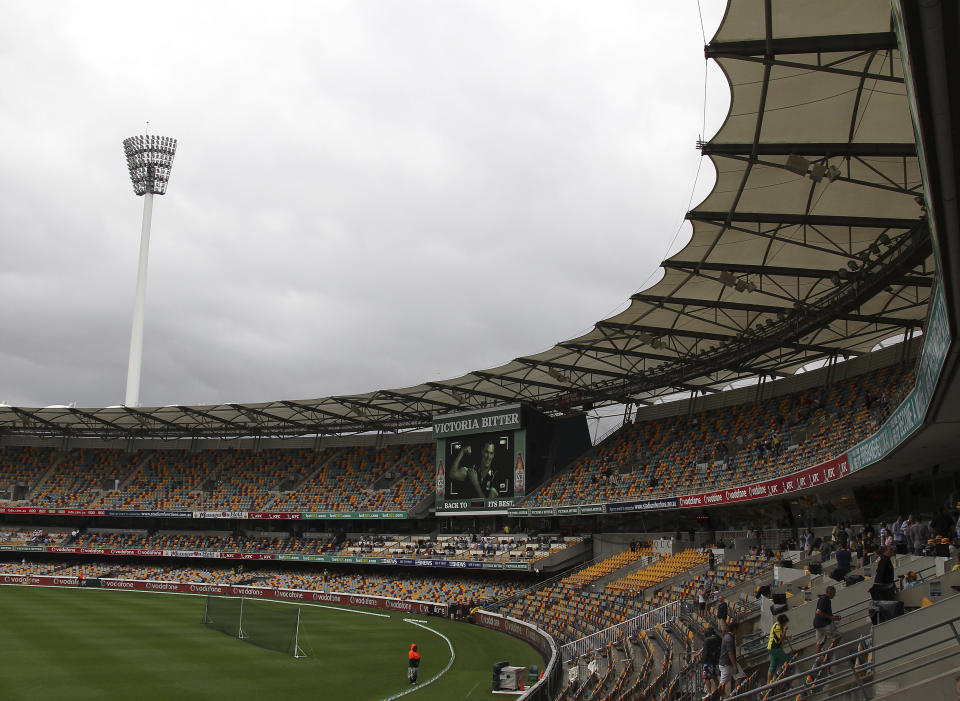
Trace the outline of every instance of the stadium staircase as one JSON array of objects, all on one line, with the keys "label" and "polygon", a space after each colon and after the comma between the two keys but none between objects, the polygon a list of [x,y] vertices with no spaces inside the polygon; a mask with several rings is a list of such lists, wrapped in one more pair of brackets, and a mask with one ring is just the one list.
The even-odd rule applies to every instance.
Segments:
[{"label": "stadium staircase", "polygon": [[301,479],[295,482],[291,488],[282,490],[285,492],[295,492],[306,484],[315,480],[320,476],[324,474],[330,461],[330,457],[328,455],[327,459],[317,463],[316,467],[308,474]]},{"label": "stadium staircase", "polygon": [[707,574],[709,566],[705,563],[697,565],[688,571],[682,572],[650,588],[644,592],[644,597],[647,601],[651,599],[661,592],[675,587],[689,581],[693,577],[699,577]]},{"label": "stadium staircase", "polygon": [[517,591],[513,595],[488,604],[485,608],[493,612],[509,615],[506,610],[510,605],[525,598],[532,597],[556,584],[570,576],[600,562],[605,558],[600,557],[582,562],[569,569],[562,571],[547,579],[541,581],[531,587]]},{"label": "stadium staircase", "polygon": [[569,572],[573,568],[582,567],[592,554],[592,543],[588,537],[579,543],[565,548],[536,561],[535,568],[541,572],[552,573],[564,571]]},{"label": "stadium staircase", "polygon": [[[766,633],[772,620],[767,597],[753,615],[741,618],[740,657],[744,669],[753,680],[748,691],[732,698],[747,700],[785,701],[797,699],[851,701],[874,699],[919,699],[952,698],[956,691],[955,674],[960,665],[960,588],[960,571],[936,572],[945,568],[931,557],[901,556],[896,559],[897,572],[910,567],[922,573],[920,585],[896,592],[895,599],[905,605],[905,614],[878,623],[871,617],[870,578],[850,585],[819,575],[807,575],[772,591],[793,594],[788,600],[790,669],[780,673],[772,686],[766,684]],[[836,588],[832,609],[842,617],[838,625],[841,641],[829,649],[817,649],[812,622],[817,597],[830,584]],[[679,685],[692,694],[697,690],[698,669],[681,673]],[[702,617],[683,615],[703,631]],[[869,575],[870,566],[859,570]]]},{"label": "stadium staircase", "polygon": [[150,462],[151,458],[150,453],[144,453],[139,461],[134,465],[132,469],[120,482],[116,489],[110,490],[103,490],[99,496],[91,503],[89,508],[99,508],[110,492],[118,494],[124,494],[132,483],[136,479],[142,475],[145,466]]},{"label": "stadium staircase", "polygon": [[429,493],[424,498],[408,511],[408,516],[415,519],[419,519],[427,517],[430,513],[431,510],[435,508],[436,501],[436,497],[433,493]]},{"label": "stadium staircase", "polygon": [[56,472],[61,463],[66,459],[68,453],[60,452],[56,456],[51,462],[49,467],[40,477],[35,484],[31,487],[26,496],[26,501],[32,503],[35,497],[47,482]]},{"label": "stadium staircase", "polygon": [[595,590],[602,590],[607,583],[618,580],[632,573],[647,567],[659,560],[660,556],[654,553],[649,555],[642,556],[639,560],[632,562],[627,565],[597,579],[593,581],[590,587]]}]

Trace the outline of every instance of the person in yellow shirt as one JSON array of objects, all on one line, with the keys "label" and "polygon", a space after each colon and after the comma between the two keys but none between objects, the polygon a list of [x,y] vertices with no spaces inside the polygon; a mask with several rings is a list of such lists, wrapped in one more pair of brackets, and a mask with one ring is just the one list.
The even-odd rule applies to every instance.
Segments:
[{"label": "person in yellow shirt", "polygon": [[786,631],[788,626],[789,620],[786,614],[780,614],[772,626],[767,646],[769,659],[768,678],[768,684],[773,682],[778,669],[783,665],[789,664],[789,658],[783,647],[786,640]]}]

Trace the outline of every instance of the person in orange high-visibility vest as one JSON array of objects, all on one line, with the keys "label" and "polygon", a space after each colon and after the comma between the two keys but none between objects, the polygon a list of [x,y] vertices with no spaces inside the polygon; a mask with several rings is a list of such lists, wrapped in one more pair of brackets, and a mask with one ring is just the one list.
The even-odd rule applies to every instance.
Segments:
[{"label": "person in orange high-visibility vest", "polygon": [[408,678],[411,684],[417,683],[418,670],[421,657],[416,644],[411,644],[411,645],[408,655]]}]

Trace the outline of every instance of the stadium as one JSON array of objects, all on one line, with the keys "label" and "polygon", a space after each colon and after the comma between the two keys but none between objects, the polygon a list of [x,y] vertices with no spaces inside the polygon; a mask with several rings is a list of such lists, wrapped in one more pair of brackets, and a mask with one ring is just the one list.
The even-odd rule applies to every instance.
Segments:
[{"label": "stadium", "polygon": [[[470,699],[515,695],[527,699],[820,699],[953,698],[960,688],[960,474],[956,446],[960,212],[957,190],[960,113],[960,13],[955,3],[732,0],[704,52],[730,83],[731,107],[718,133],[697,145],[718,173],[713,192],[686,214],[694,236],[666,261],[661,281],[633,295],[627,308],[544,351],[446,380],[356,394],[244,404],[38,408],[0,404],[0,648],[6,663],[4,694],[7,699],[221,698]],[[587,417],[602,407],[623,415],[606,435],[592,438]]]}]

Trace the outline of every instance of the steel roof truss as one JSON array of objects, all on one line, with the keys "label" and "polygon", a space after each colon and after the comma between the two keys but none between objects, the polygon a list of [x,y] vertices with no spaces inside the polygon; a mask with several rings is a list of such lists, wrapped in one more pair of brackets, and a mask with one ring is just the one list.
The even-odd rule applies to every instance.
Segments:
[{"label": "steel roof truss", "polygon": [[[337,421],[342,426],[347,424],[351,424],[356,428],[363,430],[369,427],[366,422],[356,417],[345,414],[339,414],[322,408],[318,405],[307,406],[288,401],[281,401],[282,404],[301,413],[308,412]],[[338,405],[345,409],[342,405]]]},{"label": "steel roof truss", "polygon": [[[187,414],[201,418],[200,426],[205,428],[203,421],[204,420],[231,427],[236,429],[242,433],[252,431],[250,424],[238,422],[217,416],[208,412],[204,412],[192,407],[177,404],[177,408]],[[254,432],[259,432],[260,427],[259,423],[255,425]]]},{"label": "steel roof truss", "polygon": [[[910,188],[906,184],[901,185],[858,157],[851,159],[844,157],[844,160],[856,160],[875,173],[891,185],[885,185],[875,182],[840,175],[835,178],[836,181],[854,184],[864,187],[903,194],[915,194],[915,188]],[[718,155],[727,159],[747,163],[751,163],[778,170],[793,173],[799,177],[804,177],[791,169],[784,163],[780,163],[764,160],[748,155],[739,155],[728,153]],[[825,156],[821,154],[820,158],[815,159],[810,163],[816,163],[829,160],[832,156]],[[818,184],[811,180],[812,185]]]},{"label": "steel roof truss", "polygon": [[[841,157],[894,157],[917,158],[916,144],[912,142],[907,143],[807,142],[792,142],[788,143],[758,143],[755,152],[757,156],[783,156],[796,155],[826,158]],[[750,156],[754,151],[754,143],[722,143],[698,142],[698,146],[704,155],[728,156]]]},{"label": "steel roof truss", "polygon": [[[439,399],[435,399],[428,397],[424,393],[416,396],[412,403],[427,403],[448,411],[455,411],[463,408],[459,405],[454,403],[440,401]],[[406,401],[411,401],[413,395],[405,395],[389,390],[383,390],[377,393],[394,398],[401,402]],[[420,411],[429,411],[425,406]]]},{"label": "steel roof truss", "polygon": [[84,411],[73,407],[68,410],[76,416],[82,417],[89,420],[129,434],[130,428],[118,423],[107,420],[100,417],[93,413]]},{"label": "steel roof truss", "polygon": [[160,418],[153,414],[149,414],[133,407],[123,407],[126,412],[138,418],[142,426],[146,428],[149,423],[157,423],[172,428],[176,434],[190,434],[184,431],[185,427],[180,424]]},{"label": "steel roof truss", "polygon": [[545,382],[538,380],[532,380],[528,378],[520,379],[512,378],[508,376],[500,376],[480,371],[475,371],[471,373],[503,387],[505,382],[514,384],[527,385],[565,392],[578,389],[576,385],[571,384],[570,386]]},{"label": "steel roof truss", "polygon": [[38,423],[50,427],[58,433],[70,433],[70,429],[59,424],[43,418],[33,413],[19,407],[10,406],[9,409],[22,418],[30,422]]},{"label": "steel roof truss", "polygon": [[730,53],[717,54],[713,57],[719,59],[729,59],[781,67],[802,69],[811,72],[817,72],[854,77],[864,76],[868,79],[899,84],[905,83],[903,78],[887,74],[877,73],[867,73],[851,69],[845,69],[835,67],[843,63],[864,56],[868,52],[860,52],[851,56],[846,56],[833,62],[821,64],[814,64],[757,56],[753,56]]},{"label": "steel roof truss", "polygon": [[[427,382],[426,384],[431,387],[442,391],[453,392],[457,392],[502,402],[512,402],[517,401],[517,397],[513,395],[504,395],[486,391],[473,387],[445,385],[437,382]],[[474,372],[473,375],[478,374]]]},{"label": "steel roof truss", "polygon": [[[892,50],[897,48],[896,39],[892,32],[886,32],[783,38],[770,38],[768,30],[766,39],[718,42],[705,46],[705,58],[770,57],[783,54],[790,55],[834,53],[839,52],[864,52],[878,50]],[[803,64],[805,68],[815,69],[816,66]]]},{"label": "steel roof truss", "polygon": [[628,370],[627,371],[614,365],[608,361],[600,360],[611,367],[613,369],[585,368],[575,365],[553,361],[532,360],[528,358],[521,357],[515,360],[538,370],[546,367],[564,370],[578,375],[582,378],[587,375],[593,374],[602,375],[608,377],[616,377],[620,378],[634,374]]},{"label": "steel roof truss", "polygon": [[729,340],[735,334],[721,334],[709,332],[692,332],[681,330],[634,324],[629,324],[618,322],[602,321],[597,323],[598,327],[622,330],[627,330],[654,335],[679,337],[699,339],[721,341]]},{"label": "steel roof truss", "polygon": [[892,229],[911,230],[917,223],[918,219],[849,216],[843,215],[823,215],[765,212],[738,212],[691,210],[686,216],[688,220],[719,224],[728,220],[735,222],[829,226],[879,229],[884,231]]},{"label": "steel roof truss", "polygon": [[317,432],[318,426],[303,423],[290,418],[283,417],[252,407],[233,403],[228,405],[239,412],[248,416],[253,420],[257,416],[276,422],[279,426],[290,426],[308,433]]}]

